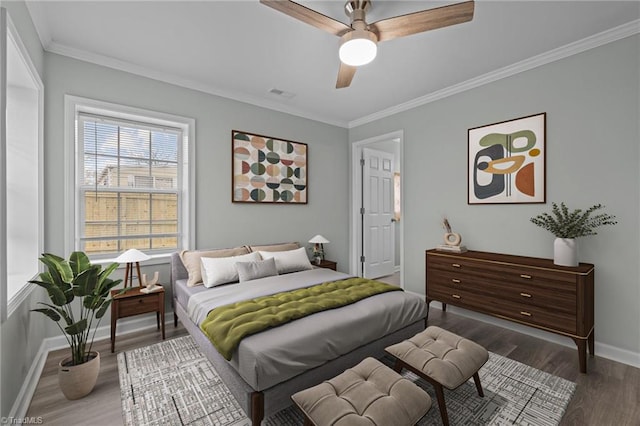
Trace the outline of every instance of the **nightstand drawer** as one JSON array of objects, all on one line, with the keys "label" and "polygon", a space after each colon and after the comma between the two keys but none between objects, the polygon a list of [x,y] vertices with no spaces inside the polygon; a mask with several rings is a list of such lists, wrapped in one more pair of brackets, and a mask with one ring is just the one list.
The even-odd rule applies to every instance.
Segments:
[{"label": "nightstand drawer", "polygon": [[147,295],[143,296],[126,298],[118,301],[118,317],[124,317],[151,312],[155,312],[159,310],[159,299],[158,295]]}]

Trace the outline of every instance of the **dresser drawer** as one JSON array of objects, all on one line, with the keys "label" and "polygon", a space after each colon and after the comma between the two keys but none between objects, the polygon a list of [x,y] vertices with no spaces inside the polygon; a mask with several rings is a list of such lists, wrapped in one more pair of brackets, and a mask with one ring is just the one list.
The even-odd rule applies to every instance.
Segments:
[{"label": "dresser drawer", "polygon": [[130,297],[119,300],[117,305],[118,313],[118,317],[125,317],[145,313],[158,311],[160,298],[156,295],[150,296],[144,295],[146,296],[134,297]]},{"label": "dresser drawer", "polygon": [[464,289],[447,289],[439,287],[429,291],[428,298],[448,304],[510,319],[530,325],[534,325],[547,329],[560,331],[576,335],[576,315],[559,310],[555,306],[549,309],[525,303],[515,303],[491,296],[470,292]]},{"label": "dresser drawer", "polygon": [[552,282],[562,285],[575,287],[576,279],[576,275],[574,274],[548,270],[541,268],[533,268],[522,265],[514,265],[510,264],[471,260],[460,258],[451,258],[435,256],[427,256],[427,272],[431,270],[445,272],[459,275],[476,276],[483,276],[509,282],[548,283]]},{"label": "dresser drawer", "polygon": [[559,311],[552,306],[547,309],[532,305],[507,302],[497,300],[495,305],[497,309],[494,313],[526,324],[539,326],[550,330],[563,332],[575,335],[577,327],[576,315]]}]

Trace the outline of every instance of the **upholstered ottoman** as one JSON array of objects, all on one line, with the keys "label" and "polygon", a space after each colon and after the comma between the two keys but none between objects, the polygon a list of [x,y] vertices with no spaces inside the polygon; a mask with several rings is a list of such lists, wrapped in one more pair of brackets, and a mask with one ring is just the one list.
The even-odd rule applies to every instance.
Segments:
[{"label": "upholstered ottoman", "polygon": [[429,395],[412,382],[401,377],[400,375],[373,358],[366,358],[362,362],[330,380],[292,395],[292,399],[305,415],[305,425],[323,426],[327,425],[346,426],[373,425],[382,426],[415,425],[427,412],[432,405]]},{"label": "upholstered ottoman", "polygon": [[395,370],[399,373],[403,368],[407,368],[432,384],[435,389],[443,423],[449,425],[448,416],[445,404],[443,386],[451,390],[466,382],[469,378],[473,377],[478,393],[482,397],[484,396],[478,374],[479,369],[488,361],[488,351],[476,343],[435,326],[431,326],[409,339],[384,349],[396,358]]}]

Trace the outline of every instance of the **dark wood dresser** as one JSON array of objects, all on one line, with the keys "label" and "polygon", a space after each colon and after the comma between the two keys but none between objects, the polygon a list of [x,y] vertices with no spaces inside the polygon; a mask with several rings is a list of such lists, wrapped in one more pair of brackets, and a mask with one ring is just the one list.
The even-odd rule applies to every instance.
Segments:
[{"label": "dark wood dresser", "polygon": [[444,311],[447,304],[490,315],[572,338],[578,347],[580,372],[586,373],[586,359],[587,345],[590,355],[594,356],[594,265],[581,263],[576,268],[554,265],[552,259],[546,259],[473,251],[460,254],[434,250],[426,250],[426,300],[428,305],[432,300],[442,302]]}]

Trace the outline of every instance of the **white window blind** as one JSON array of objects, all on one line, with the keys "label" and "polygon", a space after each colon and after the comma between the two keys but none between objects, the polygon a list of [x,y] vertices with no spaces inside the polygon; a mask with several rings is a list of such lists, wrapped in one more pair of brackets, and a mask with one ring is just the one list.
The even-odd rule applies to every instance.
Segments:
[{"label": "white window blind", "polygon": [[93,257],[110,257],[130,248],[135,248],[150,254],[174,251],[182,246],[182,176],[183,134],[180,128],[165,127],[154,124],[80,112],[77,116],[78,154],[77,165],[77,206],[79,219],[76,231],[76,247]]}]

